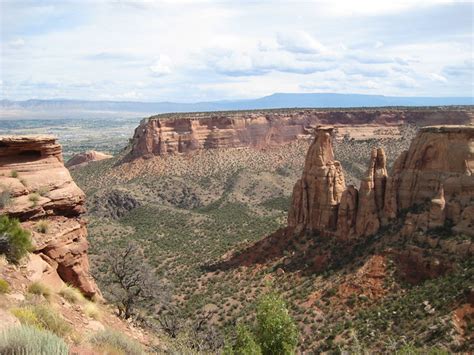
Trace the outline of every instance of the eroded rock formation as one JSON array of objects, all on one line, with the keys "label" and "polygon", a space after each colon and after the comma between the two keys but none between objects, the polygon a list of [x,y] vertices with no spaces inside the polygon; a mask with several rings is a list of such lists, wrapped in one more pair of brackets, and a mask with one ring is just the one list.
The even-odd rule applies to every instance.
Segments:
[{"label": "eroded rock formation", "polygon": [[[365,138],[373,137],[373,133],[383,128],[397,127],[408,123],[420,125],[453,123],[458,124],[467,124],[473,121],[473,112],[466,110],[449,109],[444,111],[425,109],[421,110],[381,109],[323,110],[312,109],[296,110],[280,110],[245,112],[207,113],[164,115],[154,116],[143,120],[135,131],[128,159],[145,158],[155,155],[165,155],[179,153],[187,153],[201,149],[218,148],[255,147],[260,148],[288,143],[302,137],[311,138],[312,127],[319,125],[332,125],[338,127],[342,133],[356,127]],[[368,132],[367,136],[363,133],[364,129]],[[384,135],[384,131],[376,134]]]},{"label": "eroded rock formation", "polygon": [[307,155],[302,178],[296,182],[293,192],[293,203],[289,211],[288,224],[292,226],[304,225],[308,229],[323,231],[336,229],[338,208],[341,201],[342,195],[345,188],[345,181],[340,162],[334,160],[334,155],[332,147],[332,141],[333,127],[319,127],[316,132],[316,136],[314,141],[310,147]]},{"label": "eroded rock formation", "polygon": [[[87,231],[84,220],[80,218],[84,210],[85,196],[81,189],[75,184],[63,163],[61,148],[54,137],[46,136],[27,136],[23,137],[9,136],[0,138],[0,193],[2,197],[0,207],[0,214],[6,214],[20,219],[24,227],[31,231],[35,249],[34,253],[41,257],[50,267],[41,267],[46,278],[51,278],[51,268],[55,270],[62,280],[77,287],[90,297],[99,292],[89,273],[89,267],[87,253],[88,245],[86,237]],[[33,258],[37,265],[39,260]]]},{"label": "eroded rock formation", "polygon": [[93,161],[98,161],[112,158],[112,156],[108,154],[103,153],[91,150],[92,151],[88,151],[74,155],[73,157],[66,162],[65,166],[70,169],[73,169],[80,166],[83,166]]},{"label": "eroded rock formation", "polygon": [[454,231],[474,236],[474,151],[474,126],[429,126],[421,129],[408,150],[400,155],[395,164],[391,176],[387,174],[385,152],[381,149],[373,149],[366,177],[362,181],[358,191],[354,186],[345,187],[342,166],[334,158],[331,145],[332,127],[317,128],[315,140],[309,149],[302,177],[295,185],[288,220],[289,227],[317,231],[344,239],[356,238],[375,234],[383,224],[387,224],[402,213],[406,216],[402,234],[411,236],[415,232],[452,225]]}]

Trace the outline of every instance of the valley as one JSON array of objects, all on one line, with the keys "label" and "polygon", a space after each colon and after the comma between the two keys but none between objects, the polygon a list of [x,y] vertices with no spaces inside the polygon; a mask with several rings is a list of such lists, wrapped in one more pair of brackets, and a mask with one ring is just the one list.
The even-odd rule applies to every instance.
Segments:
[{"label": "valley", "polygon": [[[391,294],[395,303],[407,290],[400,286],[391,257],[378,254],[371,256],[364,253],[352,260],[353,256],[346,255],[341,267],[318,268],[310,273],[304,263],[312,263],[312,254],[305,256],[304,250],[339,250],[338,242],[322,243],[309,239],[289,246],[286,252],[256,264],[243,262],[242,266],[214,270],[212,265],[219,264],[223,259],[244,250],[259,240],[285,226],[294,183],[300,176],[312,138],[311,134],[285,144],[268,147],[234,147],[200,150],[192,153],[156,155],[129,161],[129,150],[107,161],[91,163],[87,166],[73,171],[74,178],[88,195],[88,211],[92,265],[109,243],[123,244],[128,239],[138,240],[162,279],[166,281],[172,295],[171,308],[183,319],[199,319],[209,317],[209,326],[219,330],[223,337],[231,332],[236,321],[246,319],[252,315],[252,301],[271,287],[280,291],[292,306],[292,312],[306,340],[300,345],[302,349],[325,349],[325,339],[354,321],[354,315],[366,308],[375,309]],[[346,183],[357,186],[366,173],[368,162],[373,146],[385,149],[389,171],[400,152],[407,149],[419,128],[414,124],[403,124],[392,127],[380,126],[363,132],[391,132],[385,135],[360,136],[361,126],[338,127],[333,144],[336,159],[343,165]],[[359,282],[369,287],[367,300],[361,302],[353,296]],[[284,262],[293,254],[302,256],[300,260]],[[410,291],[415,294],[426,292],[423,288]],[[468,275],[464,275],[459,282],[466,284]],[[373,249],[378,243],[372,239],[369,243]],[[389,349],[387,344],[378,344],[385,349]],[[350,311],[350,318],[341,315]],[[254,254],[247,259],[253,260]]]}]

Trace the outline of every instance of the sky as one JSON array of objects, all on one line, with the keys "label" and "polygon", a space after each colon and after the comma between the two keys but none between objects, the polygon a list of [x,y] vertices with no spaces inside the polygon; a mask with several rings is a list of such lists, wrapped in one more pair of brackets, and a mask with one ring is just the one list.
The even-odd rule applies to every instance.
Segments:
[{"label": "sky", "polygon": [[54,1],[0,0],[1,11],[0,58],[0,99],[20,100],[61,98],[95,100],[191,102],[256,98],[278,92],[299,93],[319,92],[377,94],[400,96],[474,96],[473,59],[473,2],[412,0],[407,2],[381,0],[325,1],[217,1],[145,0],[141,1],[71,0]]}]

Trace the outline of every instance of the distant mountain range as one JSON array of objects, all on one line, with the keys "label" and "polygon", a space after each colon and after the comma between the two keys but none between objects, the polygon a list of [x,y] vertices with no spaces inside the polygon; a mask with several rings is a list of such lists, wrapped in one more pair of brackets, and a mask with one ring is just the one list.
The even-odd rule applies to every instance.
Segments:
[{"label": "distant mountain range", "polygon": [[457,105],[474,105],[474,97],[401,97],[377,95],[318,93],[278,93],[255,99],[188,103],[162,102],[105,101],[95,101],[60,99],[15,101],[0,100],[0,119],[23,118],[60,118],[99,117],[103,115],[143,116],[161,113],[219,111],[265,109],[290,108],[347,108],[370,107],[405,106],[434,106]]}]

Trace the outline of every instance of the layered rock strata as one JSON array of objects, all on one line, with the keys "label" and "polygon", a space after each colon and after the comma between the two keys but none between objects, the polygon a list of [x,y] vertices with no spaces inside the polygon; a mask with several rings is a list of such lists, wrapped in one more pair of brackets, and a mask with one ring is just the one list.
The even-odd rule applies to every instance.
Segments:
[{"label": "layered rock strata", "polygon": [[380,128],[395,128],[405,124],[415,124],[419,125],[452,123],[459,124],[467,124],[473,121],[474,114],[471,110],[449,109],[444,111],[427,109],[422,110],[382,109],[324,110],[294,110],[214,113],[163,115],[153,116],[142,121],[135,131],[128,159],[180,153],[188,153],[202,149],[252,147],[261,148],[283,144],[302,138],[311,138],[312,128],[319,125],[335,125],[344,133],[355,127],[372,132],[369,138]]},{"label": "layered rock strata", "polygon": [[452,226],[454,231],[468,235],[474,235],[474,144],[474,126],[429,126],[421,129],[407,151],[403,152],[396,161],[391,176],[387,174],[385,152],[381,149],[373,149],[366,177],[362,181],[358,190],[353,186],[345,187],[342,167],[334,158],[331,139],[333,129],[329,127],[316,128],[315,140],[309,149],[302,177],[294,186],[293,199],[288,218],[288,227],[317,231],[344,239],[373,235],[385,224],[396,218],[402,213],[406,216],[402,234],[413,235],[414,232],[443,227],[447,225]]},{"label": "layered rock strata", "polygon": [[85,222],[81,217],[84,210],[85,196],[81,189],[74,183],[68,170],[64,167],[61,148],[54,137],[46,136],[7,136],[0,139],[0,214],[6,214],[19,219],[24,227],[31,231],[35,249],[34,253],[41,257],[50,267],[43,267],[45,274],[51,274],[51,269],[55,270],[63,282],[71,284],[79,288],[85,294],[90,297],[96,294],[98,290],[89,273],[89,267],[87,253],[88,246]]}]

